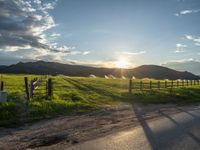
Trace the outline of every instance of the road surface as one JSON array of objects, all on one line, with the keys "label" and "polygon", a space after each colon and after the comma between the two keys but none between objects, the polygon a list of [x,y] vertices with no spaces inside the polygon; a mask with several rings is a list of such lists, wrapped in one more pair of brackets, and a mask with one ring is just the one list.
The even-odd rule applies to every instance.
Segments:
[{"label": "road surface", "polygon": [[[133,106],[134,113],[135,113],[140,123],[138,127],[112,134],[107,136],[82,143],[73,146],[66,149],[69,150],[200,150],[200,110],[199,106],[194,109],[187,111],[179,108],[180,113],[169,115],[165,114],[164,112],[160,111],[158,112],[163,116],[157,120],[151,121],[146,121],[143,116],[140,112],[140,108],[136,106]],[[62,146],[58,149],[65,149],[67,148]]]}]

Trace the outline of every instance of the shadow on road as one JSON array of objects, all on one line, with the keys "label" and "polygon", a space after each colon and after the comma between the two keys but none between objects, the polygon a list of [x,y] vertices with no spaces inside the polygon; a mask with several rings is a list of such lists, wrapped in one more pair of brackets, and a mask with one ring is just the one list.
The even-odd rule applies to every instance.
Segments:
[{"label": "shadow on road", "polygon": [[[143,108],[136,104],[132,104],[134,113],[138,120],[150,145],[152,150],[156,150],[165,149],[168,147],[166,146],[172,146],[168,144],[171,143],[179,138],[183,137],[184,136],[188,137],[194,141],[192,142],[194,142],[200,146],[200,137],[196,136],[192,131],[192,129],[196,127],[198,128],[200,125],[200,118],[199,116],[194,114],[194,111],[199,113],[200,109],[199,107],[194,109],[186,110],[183,109],[178,107],[173,107],[179,112],[180,116],[175,117],[166,113],[162,109],[158,109],[157,112],[162,118],[164,118],[166,123],[171,124],[171,126],[166,128],[165,124],[162,125],[163,121],[160,126],[159,123],[157,119],[157,123],[150,126],[150,123],[145,120],[145,115],[147,115],[143,109]],[[183,114],[182,119],[181,118],[181,114],[182,116]],[[157,127],[160,129],[157,130]],[[159,127],[164,127],[162,128]]]},{"label": "shadow on road", "polygon": [[140,107],[135,104],[133,104],[133,110],[135,114],[135,115],[137,118],[139,122],[143,129],[149,143],[152,149],[152,150],[156,150],[157,148],[156,139],[155,141],[154,135],[151,129],[148,125],[144,118],[143,119],[143,114]]}]

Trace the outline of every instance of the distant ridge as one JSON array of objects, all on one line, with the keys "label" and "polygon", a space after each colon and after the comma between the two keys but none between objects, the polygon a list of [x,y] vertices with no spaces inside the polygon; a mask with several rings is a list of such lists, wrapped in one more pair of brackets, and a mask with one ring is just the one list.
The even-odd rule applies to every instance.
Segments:
[{"label": "distant ridge", "polygon": [[193,73],[197,75],[200,75],[200,63],[199,61],[195,61],[192,60],[190,61],[173,62],[169,62],[165,64],[162,64],[162,66],[171,68],[176,70],[183,71],[187,70],[188,71]]},{"label": "distant ridge", "polygon": [[6,66],[0,67],[0,73],[4,73],[23,74],[36,74],[45,75],[49,74],[52,75],[56,75],[61,74],[69,76],[84,76],[86,77],[92,74],[96,76],[103,77],[106,75],[112,75],[117,77],[121,77],[123,76],[128,77],[132,77],[133,76],[137,78],[144,78],[165,79],[187,79],[191,80],[200,79],[200,77],[186,71],[184,72],[178,71],[164,67],[160,66],[152,65],[142,65],[142,66],[131,69],[108,68],[98,68],[86,66],[76,65],[65,64],[54,62],[36,61],[38,62],[29,62],[25,63],[19,62],[19,63],[8,66]]},{"label": "distant ridge", "polygon": [[0,66],[0,70],[6,68],[8,66],[2,65]]}]

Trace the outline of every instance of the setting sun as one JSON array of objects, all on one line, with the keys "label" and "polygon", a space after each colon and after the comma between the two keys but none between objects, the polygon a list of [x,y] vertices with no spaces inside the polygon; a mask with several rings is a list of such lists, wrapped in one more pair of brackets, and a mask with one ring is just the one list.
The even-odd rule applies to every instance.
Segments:
[{"label": "setting sun", "polygon": [[127,68],[129,63],[128,62],[128,61],[124,59],[121,59],[115,62],[115,66],[118,68]]}]

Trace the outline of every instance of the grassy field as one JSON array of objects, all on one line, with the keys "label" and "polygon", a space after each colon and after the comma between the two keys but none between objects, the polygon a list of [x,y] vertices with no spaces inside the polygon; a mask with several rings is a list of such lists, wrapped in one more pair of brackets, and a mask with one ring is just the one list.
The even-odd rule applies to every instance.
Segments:
[{"label": "grassy field", "polygon": [[[51,98],[46,96],[45,86],[46,82],[45,77],[42,81],[41,84],[37,90],[36,90],[34,98],[27,103],[25,95],[24,80],[24,75],[5,75],[5,74],[1,77],[5,85],[5,89],[8,93],[8,101],[6,102],[0,103],[0,126],[5,126],[10,127],[20,125],[26,122],[31,122],[43,119],[48,118],[65,115],[71,115],[85,113],[92,111],[97,110],[107,105],[116,105],[122,102],[126,102],[130,103],[139,102],[144,104],[155,103],[153,104],[162,103],[174,103],[182,105],[196,103],[200,102],[200,88],[199,86],[176,88],[170,89],[172,88],[158,90],[144,91],[133,91],[132,95],[128,93],[128,80],[116,79],[93,78],[73,77],[55,76],[51,77],[53,82],[53,95]],[[40,77],[35,75],[26,75],[29,79],[29,80],[35,77]],[[148,81],[142,81],[145,82],[150,82]]]}]

